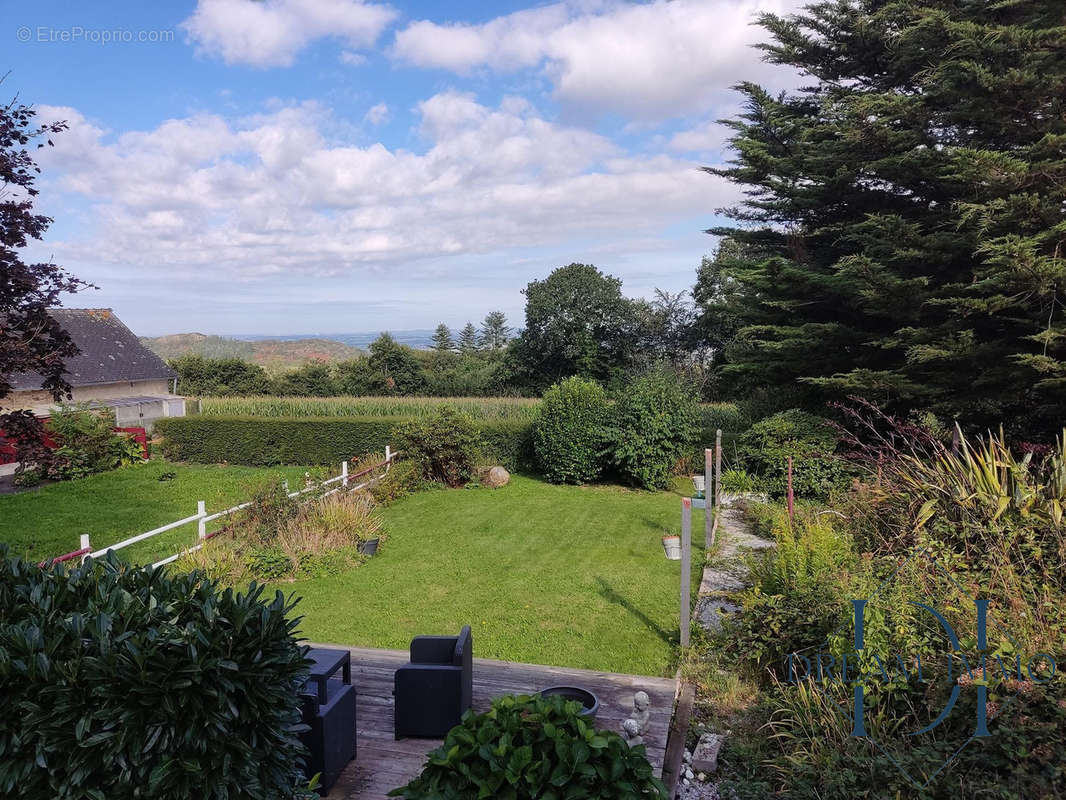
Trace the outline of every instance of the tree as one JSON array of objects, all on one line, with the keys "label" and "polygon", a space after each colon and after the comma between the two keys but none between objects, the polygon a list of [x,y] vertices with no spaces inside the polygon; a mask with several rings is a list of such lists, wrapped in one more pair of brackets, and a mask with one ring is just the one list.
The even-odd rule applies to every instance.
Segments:
[{"label": "tree", "polygon": [[311,360],[297,368],[284,373],[277,377],[272,383],[273,393],[278,395],[327,397],[338,394],[338,384],[329,365],[320,361]]},{"label": "tree", "polygon": [[450,353],[457,349],[450,330],[446,324],[442,322],[437,327],[433,335],[432,340],[433,349],[439,352],[445,353]]},{"label": "tree", "polygon": [[375,374],[375,379],[386,394],[416,394],[425,388],[425,378],[420,364],[411,347],[399,344],[388,332],[384,332],[368,346],[370,351],[369,363]]},{"label": "tree", "polygon": [[187,354],[171,360],[167,362],[178,374],[178,385],[183,394],[202,396],[250,395],[267,393],[269,389],[269,379],[263,367],[237,358],[208,358],[195,354]]},{"label": "tree", "polygon": [[510,338],[512,330],[507,324],[507,319],[504,313],[500,311],[493,311],[486,315],[479,333],[479,341],[482,348],[489,351],[499,350],[505,347]]},{"label": "tree", "polygon": [[464,355],[470,355],[476,353],[479,348],[477,330],[471,322],[468,322],[463,328],[460,333],[458,343],[459,351]]},{"label": "tree", "polygon": [[735,158],[727,168],[708,168],[744,187],[747,200],[726,213],[736,224],[710,230],[736,241],[746,252],[721,272],[740,287],[734,307],[740,322],[724,368],[749,386],[802,387],[809,406],[846,393],[860,394],[897,410],[927,408],[980,425],[1004,422],[1050,434],[1066,412],[1066,73],[1066,34],[1059,0],[986,3],[959,0],[848,0],[814,4],[798,17],[761,16],[772,40],[763,46],[769,61],[805,72],[805,89],[778,97],[751,83],[740,84],[747,110],[731,123]]},{"label": "tree", "polygon": [[[0,108],[0,399],[12,391],[11,376],[25,372],[41,374],[43,388],[50,391],[55,402],[70,396],[70,386],[64,378],[65,360],[77,354],[78,350],[68,335],[48,314],[48,308],[58,305],[62,293],[74,293],[91,286],[52,263],[25,264],[19,253],[32,240],[41,240],[53,219],[34,212],[33,204],[38,192],[34,184],[40,171],[26,147],[35,140],[37,148],[53,145],[50,136],[66,130],[66,122],[34,123],[35,111],[15,99]],[[17,444],[22,453],[43,455],[43,428],[30,414],[15,412],[0,415],[0,431],[7,431],[4,437]]]},{"label": "tree", "polygon": [[605,384],[618,380],[633,364],[638,347],[637,336],[639,326],[634,304],[621,294],[621,280],[602,273],[591,265],[573,263],[553,271],[546,279],[529,283],[524,291],[526,298],[526,327],[515,342],[512,357],[515,361],[515,370],[530,388],[542,389],[564,378],[576,375],[594,379]]}]

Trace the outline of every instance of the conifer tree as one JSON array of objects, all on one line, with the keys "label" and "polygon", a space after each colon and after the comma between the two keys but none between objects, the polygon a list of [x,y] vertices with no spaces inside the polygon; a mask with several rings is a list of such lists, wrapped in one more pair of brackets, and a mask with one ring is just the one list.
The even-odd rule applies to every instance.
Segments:
[{"label": "conifer tree", "polygon": [[506,344],[510,337],[511,329],[507,324],[507,319],[502,311],[493,311],[486,315],[479,333],[479,342],[483,348],[491,351],[503,348]]},{"label": "conifer tree", "polygon": [[442,322],[437,327],[432,337],[432,343],[433,349],[439,352],[453,352],[456,348],[451,332],[448,326]]},{"label": "conifer tree", "polygon": [[731,124],[735,157],[727,168],[707,168],[743,186],[747,200],[725,213],[734,223],[708,232],[732,238],[743,254],[722,267],[737,284],[734,309],[739,326],[724,368],[743,386],[801,387],[812,405],[852,392],[902,410],[928,408],[972,424],[998,423],[1048,434],[1061,425],[1066,407],[1066,12],[1061,0],[835,0],[812,4],[800,15],[760,17],[772,40],[763,46],[769,61],[804,72],[803,90],[777,96],[750,82],[740,85],[747,107]]},{"label": "conifer tree", "polygon": [[459,351],[463,354],[471,354],[478,351],[478,338],[477,331],[472,322],[468,322],[460,332],[458,342]]}]

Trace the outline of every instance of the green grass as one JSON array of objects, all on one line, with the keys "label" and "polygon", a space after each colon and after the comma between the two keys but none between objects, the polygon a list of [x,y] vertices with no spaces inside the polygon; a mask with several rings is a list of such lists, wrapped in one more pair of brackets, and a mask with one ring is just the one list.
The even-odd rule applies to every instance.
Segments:
[{"label": "green grass", "polygon": [[[364,565],[327,578],[303,581],[282,588],[303,597],[296,611],[304,615],[301,634],[314,641],[383,648],[406,648],[415,634],[450,634],[466,623],[473,627],[476,656],[516,661],[655,675],[672,675],[678,627],[680,563],[665,560],[660,536],[680,530],[680,502],[677,494],[632,491],[614,487],[560,487],[518,475],[502,490],[439,490],[417,494],[384,510],[388,539],[377,556]],[[695,512],[693,538],[702,541],[702,513]],[[702,552],[694,550],[693,565],[702,564]],[[693,567],[693,587],[698,583],[699,568]]]},{"label": "green grass", "polygon": [[[290,480],[294,488],[299,487],[305,468],[297,467],[263,469],[235,466],[191,465],[155,460],[146,464],[136,465],[74,481],[58,483],[13,495],[0,496],[0,541],[9,544],[12,553],[42,560],[78,549],[79,534],[88,532],[94,549],[196,513],[197,500],[204,500],[209,514],[247,500],[256,485],[274,476]],[[196,542],[196,525],[187,525],[117,551],[136,563],[149,563],[179,551],[182,546]],[[159,476],[170,471],[176,474],[172,480],[160,481]]]}]

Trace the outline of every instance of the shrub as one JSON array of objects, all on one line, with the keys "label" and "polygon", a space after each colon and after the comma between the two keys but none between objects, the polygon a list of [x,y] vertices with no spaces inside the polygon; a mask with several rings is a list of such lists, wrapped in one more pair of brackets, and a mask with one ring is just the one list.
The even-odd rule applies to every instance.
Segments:
[{"label": "shrub", "polygon": [[175,574],[162,569],[132,568],[111,555],[67,572],[62,565],[43,569],[17,558],[8,558],[6,548],[0,544],[0,686],[6,711],[0,717],[0,795],[62,800],[144,798],[292,798],[298,796],[302,750],[298,740],[298,691],[308,675],[303,652],[293,635],[299,619],[280,591],[267,600],[262,586],[253,585],[244,593],[221,589],[201,573]]},{"label": "shrub", "polygon": [[109,409],[90,410],[87,406],[62,406],[53,412],[47,424],[47,430],[58,446],[48,466],[48,477],[59,480],[71,480],[142,461],[142,451],[139,445],[128,436],[113,431],[115,424],[114,412]]},{"label": "shrub", "polygon": [[452,487],[464,486],[473,476],[481,453],[482,441],[471,417],[448,406],[442,406],[434,416],[409,422],[398,431],[404,452],[419,465],[424,479],[441,482]]},{"label": "shrub", "polygon": [[375,501],[381,505],[387,505],[411,494],[416,491],[422,482],[421,470],[418,464],[413,461],[408,460],[395,462],[382,479],[368,488]]},{"label": "shrub", "polygon": [[599,476],[603,468],[604,452],[608,437],[606,423],[609,418],[609,408],[604,390],[597,383],[578,377],[572,377],[552,386],[544,395],[539,414],[533,425],[533,446],[539,471],[552,483],[585,483]]},{"label": "shrub", "polygon": [[615,407],[615,424],[612,459],[625,479],[639,486],[651,489],[661,489],[667,487],[674,465],[686,455],[697,434],[697,407],[692,395],[676,376],[663,370],[645,374],[629,386]]},{"label": "shrub", "polygon": [[757,475],[766,491],[775,496],[781,496],[787,492],[787,459],[791,456],[793,460],[793,491],[799,497],[825,498],[834,489],[846,488],[853,472],[844,460],[835,455],[838,442],[837,434],[824,419],[797,409],[791,409],[766,418],[755,424],[738,439],[738,453],[745,469]]},{"label": "shrub", "polygon": [[[268,466],[283,464],[314,465],[333,465],[372,452],[383,452],[386,445],[396,446],[400,439],[398,429],[413,418],[384,416],[319,418],[311,417],[288,418],[200,416],[160,419],[154,427],[164,438],[163,453],[171,460]],[[491,419],[480,422],[478,427],[485,444],[483,455],[515,472],[530,464],[530,425],[525,420]]]},{"label": "shrub", "polygon": [[577,714],[580,704],[557,697],[504,696],[495,700],[490,711],[484,714],[466,713],[461,724],[449,731],[442,746],[430,753],[427,764],[420,776],[389,794],[412,800],[455,800],[478,797],[551,800],[570,798],[631,799],[668,797],[665,787],[655,778],[643,745],[631,748],[615,733],[596,729]]}]

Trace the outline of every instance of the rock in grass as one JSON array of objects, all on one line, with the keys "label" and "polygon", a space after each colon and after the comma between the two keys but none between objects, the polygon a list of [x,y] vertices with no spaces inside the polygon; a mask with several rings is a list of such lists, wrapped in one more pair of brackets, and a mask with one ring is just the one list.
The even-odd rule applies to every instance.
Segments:
[{"label": "rock in grass", "polygon": [[508,471],[503,467],[498,465],[490,468],[486,474],[483,483],[492,488],[499,488],[509,483],[510,475]]}]

